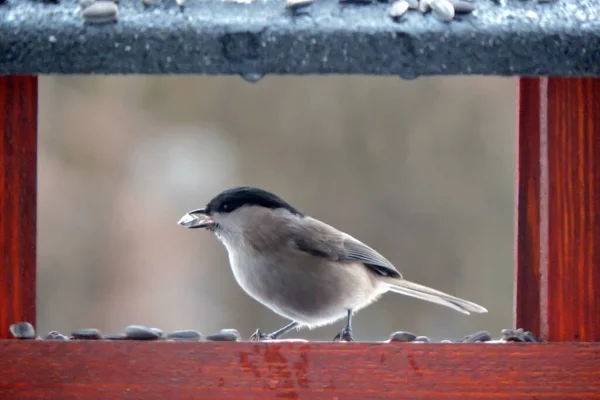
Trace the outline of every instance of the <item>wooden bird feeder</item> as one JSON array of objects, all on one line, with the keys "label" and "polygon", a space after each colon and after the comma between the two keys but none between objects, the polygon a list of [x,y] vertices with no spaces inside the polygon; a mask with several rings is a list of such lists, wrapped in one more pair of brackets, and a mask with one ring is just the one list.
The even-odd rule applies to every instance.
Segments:
[{"label": "wooden bird feeder", "polygon": [[[595,0],[559,0],[549,3],[509,0],[501,4],[486,0],[474,0],[478,12],[444,23],[414,12],[398,23],[386,15],[388,4],[353,5],[321,0],[304,15],[295,15],[278,1],[243,3],[221,1],[192,3],[181,11],[175,3],[159,5],[159,11],[149,11],[136,1],[121,0],[117,23],[90,26],[77,16],[77,1],[64,0],[60,3],[9,0],[0,5],[0,293],[0,399],[294,399],[362,400],[375,399],[600,399],[600,23],[600,7]],[[353,73],[404,76],[470,74],[519,76],[517,146],[514,326],[529,329],[544,339],[546,343],[466,344],[181,342],[93,341],[45,341],[9,339],[9,325],[18,321],[36,321],[36,284],[37,145],[38,73],[137,73],[154,74],[179,73],[240,74],[248,78],[269,74]]]}]

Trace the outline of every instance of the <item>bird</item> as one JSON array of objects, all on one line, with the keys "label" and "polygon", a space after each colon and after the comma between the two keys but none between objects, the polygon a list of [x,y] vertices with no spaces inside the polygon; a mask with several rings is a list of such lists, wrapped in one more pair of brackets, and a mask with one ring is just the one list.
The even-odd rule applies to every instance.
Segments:
[{"label": "bird", "polygon": [[249,186],[238,186],[223,191],[211,199],[205,207],[189,211],[177,223],[187,229],[204,229],[214,234],[227,250],[230,267],[238,284],[249,296],[289,321],[284,327],[267,334],[258,329],[251,335],[250,340],[275,340],[294,329],[322,327],[346,319],[345,327],[334,337],[334,341],[355,341],[352,328],[352,318],[355,313],[376,301],[387,292],[397,293],[445,306],[467,315],[474,313],[487,313],[486,309],[480,305],[405,279],[395,266],[377,251],[352,236],[298,210],[278,195],[261,188]]}]

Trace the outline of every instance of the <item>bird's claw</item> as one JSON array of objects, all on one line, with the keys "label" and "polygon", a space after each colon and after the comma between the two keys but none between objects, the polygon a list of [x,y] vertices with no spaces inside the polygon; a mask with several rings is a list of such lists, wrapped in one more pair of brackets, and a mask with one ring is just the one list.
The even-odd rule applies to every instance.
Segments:
[{"label": "bird's claw", "polygon": [[260,329],[257,329],[250,337],[250,341],[266,341],[275,339],[272,334],[265,334],[260,331]]},{"label": "bird's claw", "polygon": [[340,341],[353,342],[354,340],[352,333],[352,329],[348,327],[346,327],[339,332],[334,338],[333,341]]}]

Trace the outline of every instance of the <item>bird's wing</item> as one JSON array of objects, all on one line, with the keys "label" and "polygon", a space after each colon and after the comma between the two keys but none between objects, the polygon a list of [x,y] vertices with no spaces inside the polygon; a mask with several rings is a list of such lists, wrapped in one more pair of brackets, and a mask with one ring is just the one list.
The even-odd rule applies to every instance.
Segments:
[{"label": "bird's wing", "polygon": [[349,235],[334,228],[318,220],[308,217],[303,217],[300,224],[294,224],[290,239],[292,247],[297,250],[314,256],[328,259],[332,261],[345,262],[360,262],[375,273],[382,276],[387,276],[395,278],[402,278],[402,276],[389,261],[375,250]]}]

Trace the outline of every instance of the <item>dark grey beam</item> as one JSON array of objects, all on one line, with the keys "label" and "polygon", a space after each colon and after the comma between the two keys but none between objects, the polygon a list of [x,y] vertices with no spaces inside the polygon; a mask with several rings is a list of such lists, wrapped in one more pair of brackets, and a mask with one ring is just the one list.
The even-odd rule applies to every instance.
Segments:
[{"label": "dark grey beam", "polygon": [[285,6],[284,0],[254,0],[249,5],[222,0],[188,0],[186,8],[181,11],[173,0],[163,0],[159,6],[146,8],[137,0],[121,0],[118,22],[104,25],[88,25],[80,18],[77,0],[64,0],[59,4],[50,4],[35,0],[8,0],[0,6],[0,74],[91,73],[126,73],[167,74],[171,73],[242,74],[249,78],[263,74],[327,74],[332,73],[394,75],[412,78],[422,75],[478,74],[483,75],[523,75],[600,76],[600,0],[561,0],[548,4],[539,4],[533,0],[508,0],[501,6],[491,0],[473,0],[478,9],[472,15],[459,15],[450,23],[444,23],[415,11],[409,12],[402,23],[393,22],[388,15],[389,3],[377,2],[365,5],[341,4],[334,0],[318,0],[304,14],[295,16]]}]

